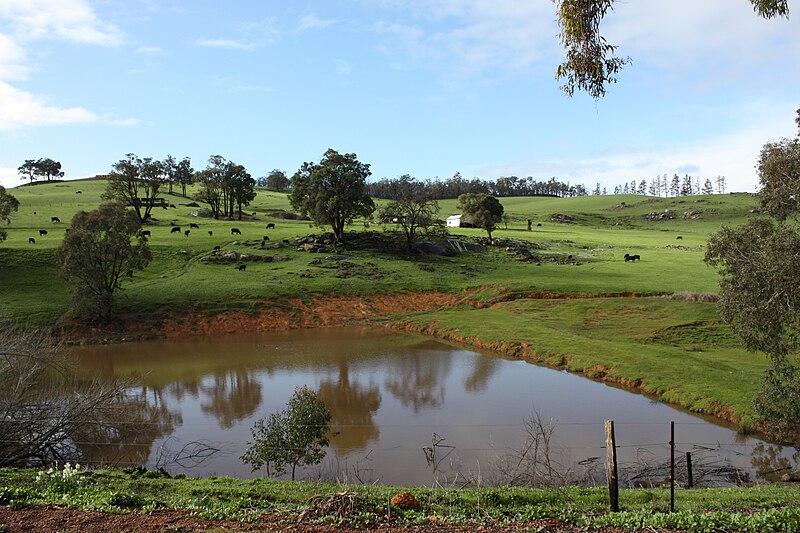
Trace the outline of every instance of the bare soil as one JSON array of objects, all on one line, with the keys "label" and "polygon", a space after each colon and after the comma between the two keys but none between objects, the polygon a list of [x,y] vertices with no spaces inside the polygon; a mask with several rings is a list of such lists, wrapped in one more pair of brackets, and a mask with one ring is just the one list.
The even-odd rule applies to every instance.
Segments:
[{"label": "bare soil", "polygon": [[[442,532],[497,532],[536,531],[550,533],[575,533],[581,529],[563,524],[556,520],[544,520],[528,523],[504,524],[467,524],[437,523],[435,516],[427,524],[415,526],[400,526],[387,522],[369,528],[357,529],[294,522],[284,515],[263,515],[257,522],[240,522],[224,520],[204,520],[185,510],[161,510],[146,514],[122,514],[104,513],[52,506],[16,510],[12,510],[7,507],[0,507],[0,527],[0,531],[10,533],[33,532],[69,532],[84,533],[129,532],[146,533],[208,531],[220,532],[227,531],[254,531],[332,532],[343,533],[362,531],[383,531],[388,532],[413,531],[437,533]],[[601,529],[599,533],[612,533],[622,531],[617,529]]]}]

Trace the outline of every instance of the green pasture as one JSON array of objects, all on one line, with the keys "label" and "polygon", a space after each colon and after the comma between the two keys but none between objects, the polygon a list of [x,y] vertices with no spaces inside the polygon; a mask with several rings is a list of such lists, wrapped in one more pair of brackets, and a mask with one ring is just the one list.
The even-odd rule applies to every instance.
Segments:
[{"label": "green pasture", "polygon": [[[722,224],[741,224],[757,204],[748,194],[702,196],[662,199],[634,196],[593,196],[568,199],[550,198],[501,198],[509,217],[508,230],[503,223],[494,236],[527,241],[545,260],[539,265],[514,261],[501,247],[482,254],[464,254],[454,258],[407,256],[399,249],[397,254],[378,254],[367,251],[347,251],[348,259],[358,265],[363,275],[344,277],[337,270],[313,265],[320,255],[301,252],[281,241],[323,231],[306,221],[286,220],[266,213],[290,208],[286,195],[259,189],[256,199],[246,210],[250,216],[241,221],[216,220],[192,216],[198,208],[186,206],[192,199],[166,194],[166,200],[176,208],[153,209],[154,224],[149,226],[154,262],[127,285],[119,300],[123,311],[142,313],[192,307],[207,309],[250,308],[265,299],[310,294],[364,294],[430,290],[471,291],[490,285],[498,292],[547,292],[569,294],[666,294],[679,291],[714,292],[717,288],[717,274],[702,262],[706,238]],[[1,298],[0,318],[38,323],[51,321],[69,311],[68,288],[58,275],[54,254],[74,213],[98,206],[106,183],[100,179],[17,187],[11,191],[21,203],[8,228],[9,238],[0,244]],[[233,265],[205,263],[202,259],[216,246],[241,253],[272,256],[277,262],[249,262],[245,273],[236,271]],[[385,231],[397,229],[358,221],[348,231]],[[647,221],[643,215],[668,209],[676,216],[673,220]],[[456,200],[440,201],[442,218],[457,211]],[[452,232],[468,237],[486,236],[482,230],[461,228]],[[568,214],[574,218],[571,224],[552,222],[551,214]],[[640,254],[641,262],[624,263],[624,253]],[[578,265],[551,261],[572,255]],[[697,218],[683,218],[689,210],[700,211]],[[527,231],[526,218],[533,220],[533,231]],[[231,235],[231,228],[241,229],[241,235]],[[181,226],[180,233],[171,233],[172,226]],[[260,246],[264,235],[270,239],[266,246]],[[189,223],[199,224],[199,229],[189,229]],[[266,230],[267,223],[274,223],[275,229]],[[62,223],[50,222],[55,215]],[[41,228],[49,233],[40,237]]]},{"label": "green pasture", "polygon": [[[724,489],[676,489],[674,514],[669,512],[670,493],[666,488],[621,490],[619,497],[621,512],[608,514],[608,494],[605,488],[564,487],[553,489],[535,489],[516,487],[489,487],[462,489],[451,487],[400,487],[281,481],[267,478],[244,480],[213,476],[205,479],[188,479],[181,475],[171,478],[157,471],[115,470],[86,470],[77,479],[64,484],[46,476],[36,482],[37,471],[30,469],[0,469],[0,504],[16,509],[50,504],[111,513],[147,513],[166,508],[188,509],[201,518],[258,521],[264,512],[284,515],[287,525],[294,523],[315,498],[326,499],[337,493],[352,497],[353,511],[336,517],[338,507],[310,521],[317,524],[373,529],[383,521],[399,527],[436,522],[444,529],[450,524],[470,522],[475,528],[484,523],[518,524],[521,529],[534,520],[555,519],[589,530],[604,526],[628,531],[661,530],[681,530],[701,532],[730,531],[796,531],[800,524],[800,513],[797,503],[800,492],[797,487],[776,484]],[[392,496],[409,490],[421,505],[416,509],[402,510],[389,504]]]}]

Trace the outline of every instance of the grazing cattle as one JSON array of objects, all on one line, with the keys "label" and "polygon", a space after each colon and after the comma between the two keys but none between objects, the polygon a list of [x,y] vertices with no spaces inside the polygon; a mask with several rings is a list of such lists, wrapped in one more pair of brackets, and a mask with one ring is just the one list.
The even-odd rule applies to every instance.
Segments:
[{"label": "grazing cattle", "polygon": [[209,230],[208,233],[209,236],[213,236],[213,231]]},{"label": "grazing cattle", "polygon": [[39,235],[42,236],[46,235],[48,234],[47,230],[41,229],[39,231]]},{"label": "grazing cattle", "polygon": [[175,209],[176,207],[176,205],[174,204],[169,204],[169,207]]},{"label": "grazing cattle", "polygon": [[624,256],[624,261],[627,262],[633,260],[631,255],[627,253]]},{"label": "grazing cattle", "polygon": [[537,227],[542,227],[542,224],[541,223],[537,223]]},{"label": "grazing cattle", "polygon": [[252,212],[251,216],[254,217],[256,216],[257,212]]},{"label": "grazing cattle", "polygon": [[36,244],[35,238],[31,237],[28,239],[28,243],[31,244]]},{"label": "grazing cattle", "polygon": [[289,240],[287,239],[283,239],[282,242],[283,244],[287,245],[291,244]]},{"label": "grazing cattle", "polygon": [[679,236],[676,237],[677,240],[682,240],[683,238],[683,237],[679,235]]},{"label": "grazing cattle", "polygon": [[231,234],[234,235],[241,235],[241,231],[237,228],[231,228]]},{"label": "grazing cattle", "polygon": [[239,271],[245,271],[246,269],[246,265],[244,264],[239,264],[237,268],[238,268]]},{"label": "grazing cattle", "polygon": [[275,224],[273,223],[269,223],[266,225],[266,229],[275,229]]},{"label": "grazing cattle", "polygon": [[624,260],[627,262],[629,261],[633,261],[640,260],[640,256],[638,254],[634,255],[630,255],[626,253],[624,256]]},{"label": "grazing cattle", "polygon": [[146,237],[150,237],[151,235],[151,231],[149,230],[142,230],[141,233],[142,236]]},{"label": "grazing cattle", "polygon": [[190,223],[190,228],[193,229],[199,229],[199,225],[195,223]]},{"label": "grazing cattle", "polygon": [[171,233],[179,233],[181,232],[181,228],[179,226],[175,226],[171,228]]},{"label": "grazing cattle", "polygon": [[190,230],[188,229],[184,231],[184,235],[187,237],[189,236],[190,232]]},{"label": "grazing cattle", "polygon": [[37,215],[37,212],[35,211],[32,213],[35,215]]},{"label": "grazing cattle", "polygon": [[82,191],[80,190],[78,190],[74,193],[77,194],[82,194]]},{"label": "grazing cattle", "polygon": [[267,237],[266,235],[262,237],[262,242],[264,241],[268,241],[270,240],[268,236]]},{"label": "grazing cattle", "polygon": [[51,217],[51,222],[54,223],[59,223],[61,222],[59,218],[60,217]]},{"label": "grazing cattle", "polygon": [[214,251],[218,251],[220,250],[220,246],[218,245],[216,247],[215,245],[213,249]]}]

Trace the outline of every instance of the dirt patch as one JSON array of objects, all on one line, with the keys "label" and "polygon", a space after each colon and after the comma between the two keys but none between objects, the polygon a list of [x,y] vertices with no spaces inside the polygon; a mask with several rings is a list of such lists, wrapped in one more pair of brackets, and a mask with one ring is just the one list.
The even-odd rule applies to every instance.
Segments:
[{"label": "dirt patch", "polygon": [[[390,532],[411,531],[434,532],[499,532],[538,531],[547,533],[578,532],[580,528],[549,519],[523,523],[461,523],[441,522],[440,517],[430,516],[428,523],[414,526],[398,526],[388,518],[373,527],[356,529],[345,527],[336,527],[298,522],[285,515],[266,514],[251,523],[226,520],[203,520],[187,510],[160,510],[147,514],[122,514],[104,513],[52,506],[13,510],[0,506],[0,525],[9,533],[56,531],[78,533],[134,532],[141,533],[212,531],[217,533],[227,531],[277,531],[349,533],[359,531],[375,531]],[[604,528],[596,530],[600,533],[612,533],[619,529]]]}]

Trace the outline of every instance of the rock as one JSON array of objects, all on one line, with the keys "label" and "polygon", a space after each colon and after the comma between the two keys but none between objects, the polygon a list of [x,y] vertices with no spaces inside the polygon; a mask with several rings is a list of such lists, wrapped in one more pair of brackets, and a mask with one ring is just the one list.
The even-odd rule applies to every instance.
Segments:
[{"label": "rock", "polygon": [[395,506],[403,510],[414,509],[421,507],[418,501],[410,492],[404,492],[396,495],[391,498],[390,503]]},{"label": "rock", "polygon": [[795,471],[783,475],[781,478],[782,483],[783,482],[800,482],[800,471]]},{"label": "rock", "polygon": [[569,215],[557,213],[558,214],[555,214],[551,215],[551,220],[555,222],[564,223],[570,223],[573,221],[573,217]]}]

